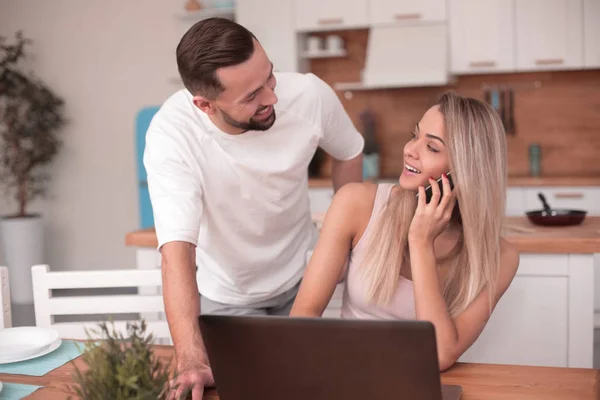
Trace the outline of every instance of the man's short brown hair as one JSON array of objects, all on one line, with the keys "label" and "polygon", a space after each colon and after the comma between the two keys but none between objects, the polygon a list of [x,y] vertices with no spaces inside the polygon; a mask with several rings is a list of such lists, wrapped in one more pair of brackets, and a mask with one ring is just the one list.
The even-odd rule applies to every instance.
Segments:
[{"label": "man's short brown hair", "polygon": [[224,89],[216,74],[217,69],[240,64],[248,60],[253,53],[255,36],[243,26],[225,18],[209,18],[196,23],[183,35],[176,49],[176,56],[179,73],[185,87],[194,95],[200,95],[210,99],[216,98]]}]

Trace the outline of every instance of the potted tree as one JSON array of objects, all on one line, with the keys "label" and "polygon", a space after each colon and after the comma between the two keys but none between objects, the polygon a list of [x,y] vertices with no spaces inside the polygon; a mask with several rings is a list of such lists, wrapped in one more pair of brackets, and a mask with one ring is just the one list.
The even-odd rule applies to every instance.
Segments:
[{"label": "potted tree", "polygon": [[32,42],[18,32],[13,43],[9,43],[7,38],[0,36],[0,181],[9,197],[17,202],[16,213],[6,214],[0,219],[0,250],[10,271],[11,299],[15,304],[32,303],[31,266],[44,262],[43,228],[41,215],[29,212],[28,206],[36,198],[44,194],[49,176],[46,166],[53,160],[60,147],[59,132],[66,122],[63,113],[64,101],[55,95],[43,82],[32,74],[23,70],[22,62],[26,54],[26,47]]}]

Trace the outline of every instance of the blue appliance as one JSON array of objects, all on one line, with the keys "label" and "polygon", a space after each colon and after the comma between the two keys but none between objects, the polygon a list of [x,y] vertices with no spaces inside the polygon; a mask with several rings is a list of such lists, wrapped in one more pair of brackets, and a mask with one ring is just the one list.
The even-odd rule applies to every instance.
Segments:
[{"label": "blue appliance", "polygon": [[153,212],[149,194],[146,171],[143,164],[143,156],[145,145],[145,137],[147,130],[154,115],[160,108],[160,106],[150,106],[142,109],[137,113],[136,120],[136,132],[135,136],[136,146],[136,161],[138,181],[138,194],[139,208],[140,228],[150,228],[154,226]]}]

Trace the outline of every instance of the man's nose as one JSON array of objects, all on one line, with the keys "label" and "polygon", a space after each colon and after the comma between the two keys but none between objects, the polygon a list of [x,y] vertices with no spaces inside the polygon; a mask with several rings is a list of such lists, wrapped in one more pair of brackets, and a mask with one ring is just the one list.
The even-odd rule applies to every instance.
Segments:
[{"label": "man's nose", "polygon": [[268,88],[265,92],[266,96],[264,105],[266,105],[268,106],[276,104],[278,102],[278,98],[274,91],[274,89]]}]

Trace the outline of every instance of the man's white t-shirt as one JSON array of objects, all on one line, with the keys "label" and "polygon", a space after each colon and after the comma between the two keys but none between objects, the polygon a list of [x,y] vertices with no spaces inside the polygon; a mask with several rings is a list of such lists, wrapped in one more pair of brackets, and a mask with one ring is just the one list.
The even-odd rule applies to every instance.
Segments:
[{"label": "man's white t-shirt", "polygon": [[318,233],[312,221],[308,193],[308,166],[317,148],[321,148],[337,160],[353,159],[363,151],[364,139],[355,128],[333,90],[314,74],[276,73],[277,83],[275,90],[279,102],[274,106],[277,121],[267,131],[249,131],[240,135],[226,134],[214,125],[207,115],[192,104],[192,95],[185,89],[178,91],[165,102],[154,117],[147,132],[144,158],[159,247],[170,241],[183,241],[195,244],[199,293],[211,300],[232,305],[246,305],[266,300],[290,289],[301,280],[306,262],[307,251],[314,247]]}]

